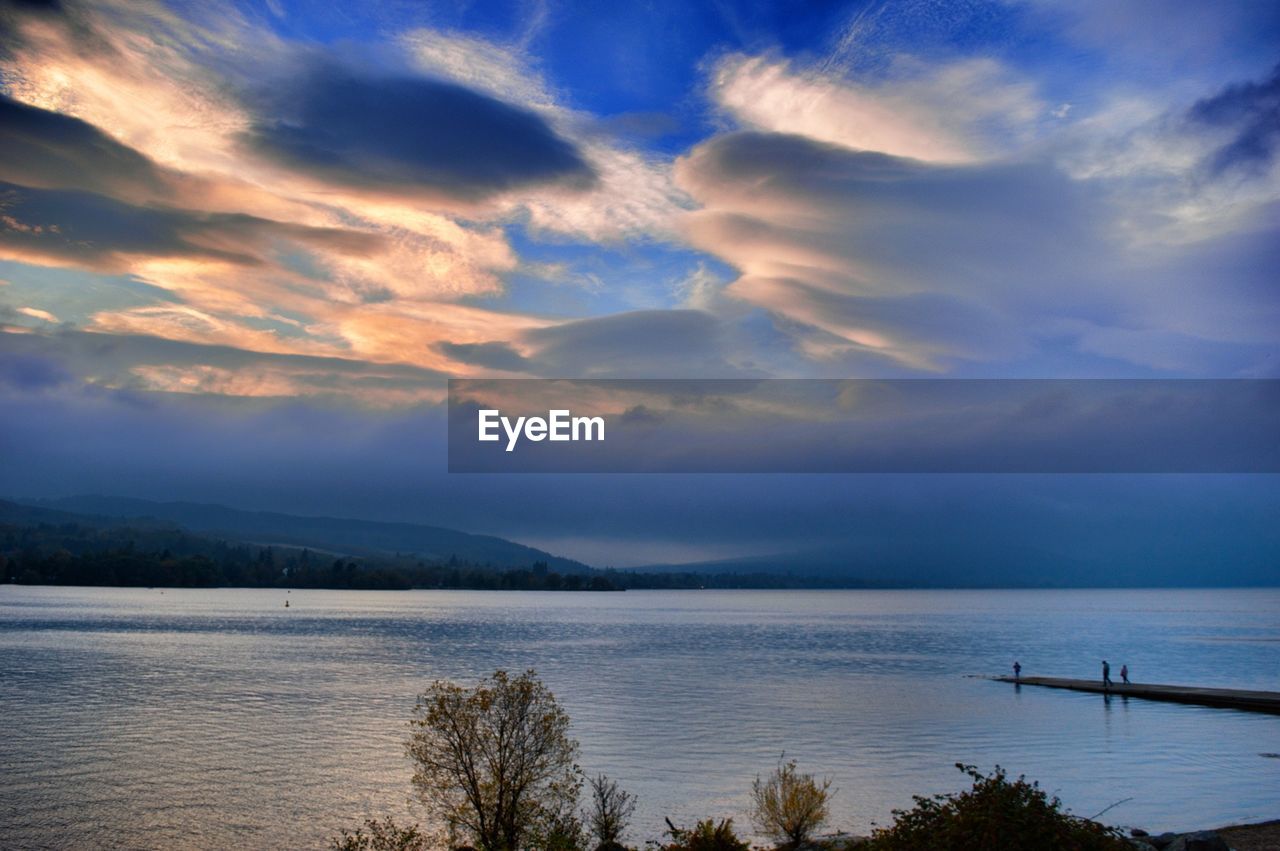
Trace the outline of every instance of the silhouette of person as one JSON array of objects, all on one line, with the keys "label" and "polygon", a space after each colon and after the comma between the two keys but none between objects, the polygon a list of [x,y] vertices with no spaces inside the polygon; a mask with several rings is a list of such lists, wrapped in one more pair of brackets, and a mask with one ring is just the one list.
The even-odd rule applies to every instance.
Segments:
[{"label": "silhouette of person", "polygon": [[1122,680],[1123,684],[1129,684],[1129,672],[1126,664],[1123,664],[1120,673]]},{"label": "silhouette of person", "polygon": [[1016,680],[1020,679],[1021,666],[1019,662],[1015,661],[1013,664],[1014,678]]},{"label": "silhouette of person", "polygon": [[1110,676],[1110,668],[1109,664],[1106,660],[1102,660],[1102,676],[1104,689],[1109,689],[1112,684]]}]

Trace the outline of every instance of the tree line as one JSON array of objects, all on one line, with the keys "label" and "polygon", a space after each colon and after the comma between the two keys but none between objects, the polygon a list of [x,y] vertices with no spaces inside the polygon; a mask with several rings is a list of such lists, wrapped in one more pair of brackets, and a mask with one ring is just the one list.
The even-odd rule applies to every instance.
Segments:
[{"label": "tree line", "polygon": [[538,590],[616,590],[618,586],[605,575],[559,574],[540,561],[525,568],[503,568],[470,562],[453,556],[437,561],[401,556],[355,558],[301,548],[231,542],[193,534],[180,528],[139,526],[101,527],[71,523],[28,526],[0,525],[0,575],[5,581],[22,584],[149,587],[239,587],[392,590],[419,588]]},{"label": "tree line", "polygon": [[571,591],[607,591],[639,589],[836,587],[831,581],[772,574],[669,572],[647,573],[607,569],[561,574],[540,560],[522,568],[475,563],[455,556],[433,560],[405,554],[354,558],[298,547],[258,545],[217,539],[167,525],[96,526],[72,522],[63,524],[0,524],[0,581],[17,584],[146,587],[244,587],[386,590],[443,589]]}]

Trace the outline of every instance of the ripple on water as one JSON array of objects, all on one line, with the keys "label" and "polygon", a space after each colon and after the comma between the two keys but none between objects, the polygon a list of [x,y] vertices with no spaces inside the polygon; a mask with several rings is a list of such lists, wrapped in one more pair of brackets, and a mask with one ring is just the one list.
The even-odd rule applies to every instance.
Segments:
[{"label": "ripple on water", "polygon": [[679,820],[744,813],[749,782],[783,754],[836,779],[836,825],[861,831],[918,795],[958,788],[957,761],[1027,773],[1085,816],[1132,795],[1109,814],[1122,823],[1177,829],[1274,816],[1280,761],[1259,755],[1280,739],[1280,718],[1000,685],[962,675],[1003,671],[1018,657],[1027,673],[1091,676],[1101,656],[1128,662],[1136,677],[1249,688],[1280,688],[1280,593],[1274,591],[822,592],[631,592],[607,595],[444,592],[295,592],[285,612],[275,591],[5,588],[0,591],[0,699],[8,729],[0,741],[0,847],[186,848],[319,846],[338,828],[375,813],[415,818],[403,742],[417,691],[436,677],[472,679],[498,668],[536,667],[570,710],[586,770],[608,772],[640,797],[633,840],[658,836],[664,815]]}]

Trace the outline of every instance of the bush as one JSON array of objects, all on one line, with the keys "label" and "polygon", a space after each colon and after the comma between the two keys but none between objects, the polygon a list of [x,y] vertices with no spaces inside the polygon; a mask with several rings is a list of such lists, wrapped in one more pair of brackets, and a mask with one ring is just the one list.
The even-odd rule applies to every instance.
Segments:
[{"label": "bush", "polygon": [[717,823],[710,818],[697,823],[694,827],[689,829],[677,828],[668,820],[669,833],[673,842],[663,847],[663,851],[749,851],[749,845],[738,838],[734,833],[732,819],[726,819]]},{"label": "bush", "polygon": [[785,763],[781,762],[767,779],[755,778],[752,789],[752,817],[755,826],[760,833],[786,846],[795,847],[807,841],[828,817],[828,796],[832,780],[828,778],[819,783],[813,775],[798,773],[796,761],[792,760]]},{"label": "bush", "polygon": [[1063,812],[1059,799],[1050,797],[1035,783],[1028,783],[1023,776],[1012,782],[998,765],[991,775],[983,775],[972,766],[957,764],[958,768],[972,779],[972,789],[963,792],[929,797],[915,796],[916,806],[908,811],[895,811],[895,822],[891,828],[876,830],[866,848],[870,851],[986,851],[999,848],[1003,851],[1039,851],[1050,848],[1060,851],[1131,851],[1131,847],[1115,829]]},{"label": "bush", "polygon": [[367,819],[362,827],[352,832],[343,829],[338,836],[330,840],[330,851],[428,851],[430,846],[426,837],[420,831],[417,825],[403,828],[397,826],[391,818],[387,817],[381,822],[374,819]]}]

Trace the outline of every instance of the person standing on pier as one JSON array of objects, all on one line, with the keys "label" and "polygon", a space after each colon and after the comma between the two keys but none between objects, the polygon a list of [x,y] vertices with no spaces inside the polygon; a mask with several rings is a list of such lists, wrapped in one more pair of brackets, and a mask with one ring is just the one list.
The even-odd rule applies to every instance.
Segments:
[{"label": "person standing on pier", "polygon": [[1112,684],[1110,676],[1110,668],[1109,664],[1106,660],[1102,660],[1102,675],[1104,690],[1109,689]]},{"label": "person standing on pier", "polygon": [[1014,661],[1013,666],[1014,676],[1015,680],[1019,680],[1020,678],[1021,665],[1018,661]]},{"label": "person standing on pier", "polygon": [[1129,685],[1129,674],[1127,664],[1123,664],[1120,673],[1122,680],[1122,684]]}]

